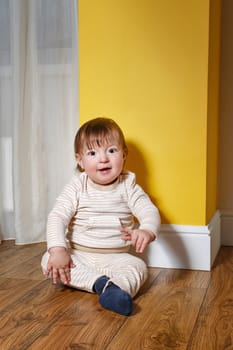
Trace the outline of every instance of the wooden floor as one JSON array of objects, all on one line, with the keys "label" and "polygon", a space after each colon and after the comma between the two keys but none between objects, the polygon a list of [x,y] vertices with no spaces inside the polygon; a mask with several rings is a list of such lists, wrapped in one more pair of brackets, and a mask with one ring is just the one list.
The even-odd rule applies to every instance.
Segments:
[{"label": "wooden floor", "polygon": [[41,256],[45,248],[45,244],[17,246],[11,241],[5,241],[0,246],[0,350],[7,350],[47,350],[82,350],[86,349],[109,350],[175,349],[210,350],[224,350],[233,349],[233,247],[222,247],[211,272],[169,269],[150,268],[150,277],[135,300],[133,316],[127,317],[105,310],[98,305],[97,295],[79,291],[61,286],[55,286],[48,280],[43,277],[40,267]]}]

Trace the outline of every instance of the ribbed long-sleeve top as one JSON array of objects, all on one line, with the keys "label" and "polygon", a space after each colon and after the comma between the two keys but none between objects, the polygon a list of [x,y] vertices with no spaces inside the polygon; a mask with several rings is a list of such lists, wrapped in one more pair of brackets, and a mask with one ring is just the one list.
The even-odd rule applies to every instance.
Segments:
[{"label": "ribbed long-sleeve top", "polygon": [[131,244],[131,242],[122,240],[122,234],[120,230],[122,227],[132,229],[135,225],[135,217],[137,221],[138,228],[151,231],[157,235],[160,222],[160,217],[158,209],[151,201],[149,197],[135,181],[135,173],[124,171],[113,184],[107,185],[98,185],[92,182],[85,172],[75,174],[57,199],[54,207],[48,216],[47,229],[47,243],[48,249],[55,246],[60,246],[67,247],[67,240],[87,247],[102,248],[119,248]]}]

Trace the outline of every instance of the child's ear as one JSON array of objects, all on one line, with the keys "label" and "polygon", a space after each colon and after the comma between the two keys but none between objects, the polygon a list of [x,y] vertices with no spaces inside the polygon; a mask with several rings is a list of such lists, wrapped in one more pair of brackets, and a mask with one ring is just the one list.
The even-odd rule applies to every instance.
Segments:
[{"label": "child's ear", "polygon": [[123,159],[126,160],[128,154],[128,150],[126,149],[124,149],[123,152]]},{"label": "child's ear", "polygon": [[75,156],[75,158],[77,162],[79,167],[83,169],[83,164],[82,159],[80,155],[76,153]]}]

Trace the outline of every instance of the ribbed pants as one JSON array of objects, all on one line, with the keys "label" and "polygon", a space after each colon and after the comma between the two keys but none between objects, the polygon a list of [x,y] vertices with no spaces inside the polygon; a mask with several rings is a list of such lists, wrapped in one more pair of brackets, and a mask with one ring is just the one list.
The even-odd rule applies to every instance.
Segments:
[{"label": "ribbed pants", "polygon": [[[87,252],[76,250],[71,250],[71,258],[76,266],[71,269],[71,280],[69,284],[72,287],[90,292],[93,292],[93,287],[96,280],[100,277],[104,275],[110,278],[111,281],[122,289],[128,292],[133,297],[135,296],[147,278],[147,266],[143,260],[128,253],[104,253],[106,254]],[[46,269],[49,257],[49,253],[47,252],[43,255],[41,264],[43,273]]]}]

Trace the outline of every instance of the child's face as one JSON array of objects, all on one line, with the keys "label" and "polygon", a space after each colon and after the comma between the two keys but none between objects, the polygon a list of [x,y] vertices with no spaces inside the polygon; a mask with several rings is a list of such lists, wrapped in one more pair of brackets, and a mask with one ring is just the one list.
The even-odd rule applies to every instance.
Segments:
[{"label": "child's face", "polygon": [[119,176],[122,171],[124,164],[125,157],[123,151],[116,142],[113,141],[112,143],[106,143],[102,145],[98,146],[97,144],[91,149],[84,147],[83,151],[81,155],[77,155],[77,159],[80,165],[85,171],[92,181],[98,184],[104,185],[111,184]]}]

